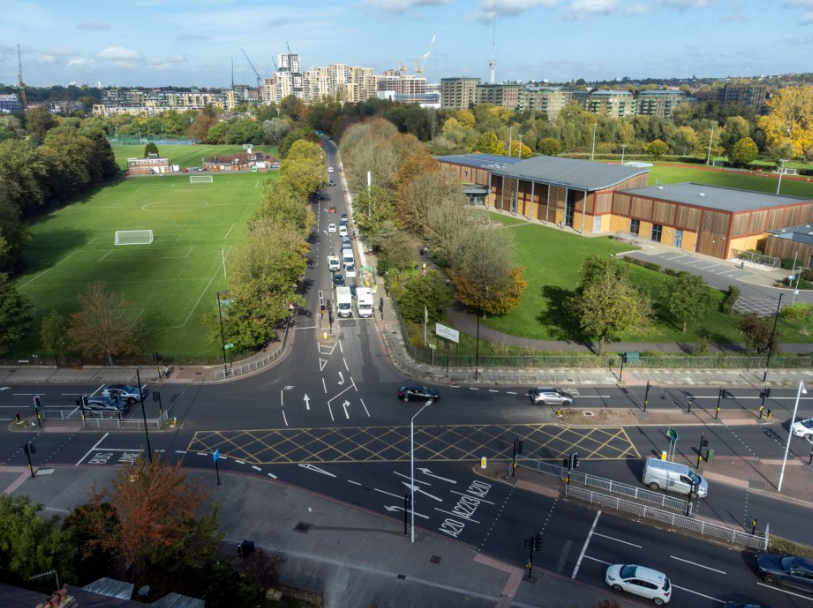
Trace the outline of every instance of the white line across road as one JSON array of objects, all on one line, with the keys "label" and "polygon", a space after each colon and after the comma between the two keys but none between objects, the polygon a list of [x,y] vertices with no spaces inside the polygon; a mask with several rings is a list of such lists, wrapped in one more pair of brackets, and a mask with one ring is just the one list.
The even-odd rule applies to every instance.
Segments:
[{"label": "white line across road", "polygon": [[766,584],[761,582],[757,582],[757,585],[769,589],[780,592],[807,600],[808,601],[813,601],[813,597],[809,596],[802,595],[794,592],[789,591],[783,588],[781,588],[771,585]]},{"label": "white line across road", "polygon": [[594,521],[588,534],[584,544],[573,572],[572,577],[575,580],[576,577],[581,564],[592,536],[597,525],[601,513],[600,509],[596,514]]},{"label": "white line across road", "polygon": [[726,604],[726,600],[721,600],[716,598],[696,591],[683,587],[673,584],[673,587],[681,590],[687,592],[700,596],[718,603]]},{"label": "white line across road", "polygon": [[109,434],[110,433],[105,433],[105,435],[86,453],[76,464],[76,466],[80,465],[93,451],[97,449],[97,448],[104,440]]},{"label": "white line across road", "polygon": [[584,555],[584,559],[590,560],[595,562],[609,566],[613,563],[594,558],[588,555]]},{"label": "white line across road", "polygon": [[670,555],[670,558],[674,559],[681,562],[688,564],[693,565],[712,571],[725,575],[726,573],[724,571],[703,565],[695,562]]},{"label": "white line across road", "polygon": [[594,533],[596,536],[608,539],[617,542],[632,546],[642,550],[642,546],[626,541],[613,537],[598,533]]}]

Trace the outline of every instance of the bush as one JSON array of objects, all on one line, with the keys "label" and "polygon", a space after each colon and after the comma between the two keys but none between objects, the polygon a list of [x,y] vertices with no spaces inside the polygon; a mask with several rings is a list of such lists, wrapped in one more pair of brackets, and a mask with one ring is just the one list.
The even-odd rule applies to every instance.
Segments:
[{"label": "bush", "polygon": [[781,282],[785,285],[789,287],[797,288],[801,290],[808,290],[813,289],[813,282],[804,279],[802,274],[802,277],[798,279],[792,279],[786,278]]},{"label": "bush", "polygon": [[793,267],[795,261],[797,261],[793,258],[781,258],[781,260],[780,264],[782,269],[791,270]]},{"label": "bush", "polygon": [[668,268],[663,268],[663,273],[669,276],[677,276],[681,273],[678,271]]},{"label": "bush", "polygon": [[734,306],[738,300],[740,296],[740,290],[737,286],[731,285],[729,288],[728,293],[721,306],[721,311],[726,314],[730,314]]},{"label": "bush", "polygon": [[809,281],[813,282],[813,269],[809,268],[804,268],[806,269],[801,270],[801,276],[802,280]]},{"label": "bush", "polygon": [[627,262],[643,267],[656,272],[660,272],[661,268],[659,264],[625,256],[622,259]]}]

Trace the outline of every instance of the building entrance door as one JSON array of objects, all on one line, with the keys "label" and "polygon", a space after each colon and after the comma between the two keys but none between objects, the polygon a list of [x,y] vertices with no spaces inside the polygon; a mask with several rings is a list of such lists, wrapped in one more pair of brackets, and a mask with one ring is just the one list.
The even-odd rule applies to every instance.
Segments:
[{"label": "building entrance door", "polygon": [[675,232],[674,241],[674,246],[677,248],[681,248],[682,244],[682,241],[683,231],[679,229],[678,228]]},{"label": "building entrance door", "polygon": [[576,200],[576,196],[577,192],[570,190],[569,189],[568,193],[565,206],[565,225],[569,227],[573,227],[574,221],[574,215]]}]

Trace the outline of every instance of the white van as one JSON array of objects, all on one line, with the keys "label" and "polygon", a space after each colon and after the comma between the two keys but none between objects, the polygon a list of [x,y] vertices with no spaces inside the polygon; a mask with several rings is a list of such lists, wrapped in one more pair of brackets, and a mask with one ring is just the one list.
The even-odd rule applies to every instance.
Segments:
[{"label": "white van", "polygon": [[344,266],[355,264],[355,260],[352,248],[346,248],[342,250],[342,262]]},{"label": "white van", "polygon": [[642,482],[653,490],[662,489],[687,495],[693,493],[702,498],[708,495],[708,483],[704,478],[696,473],[687,465],[648,457],[645,462]]}]

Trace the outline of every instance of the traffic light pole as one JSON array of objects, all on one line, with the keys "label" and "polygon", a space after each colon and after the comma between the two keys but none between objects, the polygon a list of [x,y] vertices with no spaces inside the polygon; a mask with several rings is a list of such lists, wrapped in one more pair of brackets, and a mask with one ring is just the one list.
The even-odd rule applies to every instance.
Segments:
[{"label": "traffic light pole", "polygon": [[36,453],[35,447],[31,440],[27,440],[23,447],[24,451],[27,456],[28,464],[31,476],[33,478],[35,477],[31,456],[32,454]]},{"label": "traffic light pole", "polygon": [[146,417],[144,401],[143,396],[143,392],[140,377],[140,367],[136,367],[137,374],[138,386],[144,426],[147,448],[149,463],[152,464],[152,456],[147,425],[147,421]]}]

